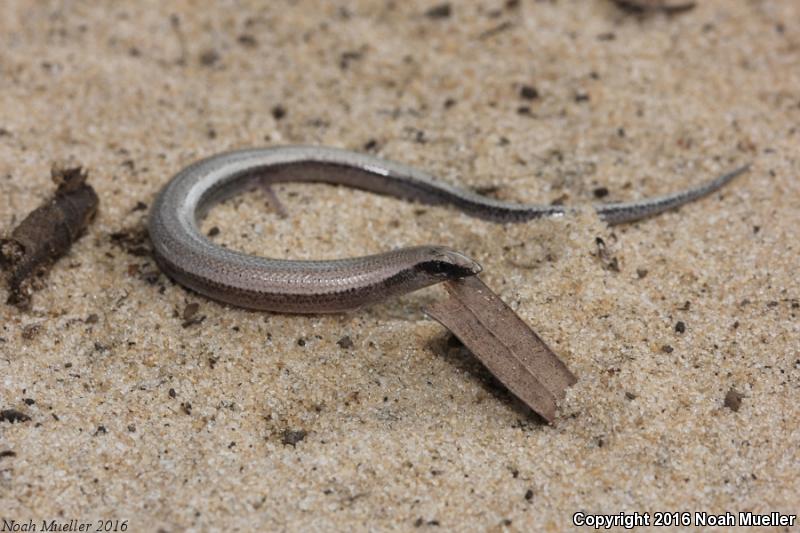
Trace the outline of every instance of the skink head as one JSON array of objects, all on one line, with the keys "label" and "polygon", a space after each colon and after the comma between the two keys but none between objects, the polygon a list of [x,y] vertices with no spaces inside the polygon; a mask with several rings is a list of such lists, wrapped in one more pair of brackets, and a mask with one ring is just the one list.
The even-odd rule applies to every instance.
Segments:
[{"label": "skink head", "polygon": [[467,256],[457,251],[441,247],[435,247],[429,249],[427,256],[418,264],[418,268],[430,275],[436,278],[443,279],[458,279],[478,274],[482,271],[482,267],[476,262]]}]

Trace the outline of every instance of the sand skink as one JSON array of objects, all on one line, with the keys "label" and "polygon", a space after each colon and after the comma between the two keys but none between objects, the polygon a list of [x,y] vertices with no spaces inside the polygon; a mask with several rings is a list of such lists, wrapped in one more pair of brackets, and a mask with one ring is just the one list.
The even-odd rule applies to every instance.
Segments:
[{"label": "sand skink", "polygon": [[[159,194],[149,214],[149,232],[158,264],[171,277],[185,286],[214,299],[241,307],[279,312],[302,313],[340,312],[355,309],[447,280],[474,275],[481,271],[480,265],[464,254],[446,247],[428,245],[397,249],[378,254],[344,259],[304,261],[256,257],[224,248],[208,240],[199,230],[199,223],[213,205],[256,185],[283,182],[322,182],[342,185],[427,204],[450,205],[474,217],[503,223],[522,222],[543,217],[562,216],[570,211],[570,207],[550,205],[526,205],[496,200],[448,185],[417,169],[375,157],[339,149],[311,146],[286,146],[227,152],[196,162],[176,174]],[[630,202],[595,204],[594,209],[609,225],[639,220],[685,204],[715,191],[749,168],[744,166],[696,187],[660,197]]]}]

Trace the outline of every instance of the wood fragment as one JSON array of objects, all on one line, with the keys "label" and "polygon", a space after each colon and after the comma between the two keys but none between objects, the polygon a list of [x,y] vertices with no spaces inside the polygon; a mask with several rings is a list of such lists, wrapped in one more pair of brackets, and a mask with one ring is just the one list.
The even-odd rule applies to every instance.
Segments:
[{"label": "wood fragment", "polygon": [[461,280],[446,282],[445,287],[451,298],[435,302],[426,309],[426,313],[446,327],[515,395],[551,424],[555,420],[558,399],[563,398],[567,388],[576,382],[577,378],[530,327],[475,275]]},{"label": "wood fragment", "polygon": [[0,265],[8,271],[9,303],[24,309],[29,306],[32,292],[43,284],[43,278],[52,264],[66,253],[83,232],[96,213],[98,198],[93,188],[86,183],[87,174],[81,166],[55,164],[51,170],[51,177],[58,187],[53,197],[33,211],[12,231],[9,237],[0,239]]}]

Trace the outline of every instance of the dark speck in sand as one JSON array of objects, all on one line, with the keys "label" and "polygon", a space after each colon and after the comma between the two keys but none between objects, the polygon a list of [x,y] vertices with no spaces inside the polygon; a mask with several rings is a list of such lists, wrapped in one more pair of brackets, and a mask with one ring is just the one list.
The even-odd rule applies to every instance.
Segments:
[{"label": "dark speck in sand", "polygon": [[308,433],[304,430],[291,430],[287,429],[282,433],[281,442],[285,445],[290,445],[294,447],[299,442],[305,439]]},{"label": "dark speck in sand", "polygon": [[733,388],[731,388],[726,394],[724,401],[724,405],[733,411],[738,412],[741,406],[744,396]]},{"label": "dark speck in sand", "polygon": [[29,416],[22,412],[14,409],[8,409],[0,411],[0,421],[11,422],[9,423],[20,422],[26,422],[30,420]]},{"label": "dark speck in sand", "polygon": [[354,347],[354,343],[350,337],[351,336],[345,335],[337,341],[337,344],[340,348],[345,349],[351,349]]},{"label": "dark speck in sand", "polygon": [[450,3],[442,3],[427,10],[425,14],[428,18],[435,19],[442,19],[449,18],[452,13],[452,9]]}]

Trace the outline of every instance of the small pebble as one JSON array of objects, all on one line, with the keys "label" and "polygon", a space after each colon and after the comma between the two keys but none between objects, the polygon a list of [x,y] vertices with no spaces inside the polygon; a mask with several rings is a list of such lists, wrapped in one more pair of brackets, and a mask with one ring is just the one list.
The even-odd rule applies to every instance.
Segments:
[{"label": "small pebble", "polygon": [[237,38],[237,42],[243,46],[249,48],[253,48],[257,47],[258,43],[257,39],[253,36],[249,34],[242,34]]},{"label": "small pebble", "polygon": [[738,412],[741,406],[744,396],[733,388],[731,388],[726,394],[724,401],[724,405],[733,411]]},{"label": "small pebble", "polygon": [[427,10],[425,14],[428,18],[435,19],[442,19],[449,18],[452,13],[452,9],[450,3],[442,3]]},{"label": "small pebble", "polygon": [[355,346],[352,340],[349,335],[345,335],[337,341],[337,345],[341,348],[344,349],[351,349]]},{"label": "small pebble", "polygon": [[538,90],[534,87],[526,85],[524,85],[520,88],[520,92],[519,94],[521,98],[528,100],[533,100],[538,98],[539,94]]},{"label": "small pebble", "polygon": [[215,50],[211,49],[203,52],[200,56],[200,63],[205,66],[211,66],[218,62],[220,58],[219,53]]},{"label": "small pebble", "polygon": [[192,319],[196,314],[199,310],[200,307],[198,303],[189,303],[184,309],[182,315],[183,319],[188,321]]},{"label": "small pebble", "polygon": [[286,108],[281,105],[277,105],[273,107],[271,112],[274,119],[276,120],[280,120],[284,118],[287,114],[287,112]]},{"label": "small pebble", "polygon": [[304,430],[290,430],[288,429],[283,432],[281,441],[285,445],[290,445],[294,447],[299,442],[305,439],[308,433]]}]

